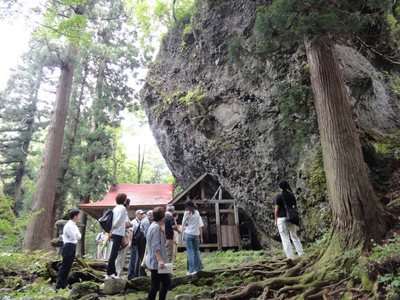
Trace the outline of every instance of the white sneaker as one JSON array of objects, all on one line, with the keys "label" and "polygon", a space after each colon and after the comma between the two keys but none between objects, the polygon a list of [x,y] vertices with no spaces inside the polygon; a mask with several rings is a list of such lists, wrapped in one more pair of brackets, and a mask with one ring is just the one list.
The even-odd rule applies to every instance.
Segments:
[{"label": "white sneaker", "polygon": [[109,280],[113,279],[111,276],[107,275],[106,274],[105,280]]},{"label": "white sneaker", "polygon": [[187,276],[191,275],[195,275],[197,272],[196,271],[191,273],[189,272],[186,273]]}]

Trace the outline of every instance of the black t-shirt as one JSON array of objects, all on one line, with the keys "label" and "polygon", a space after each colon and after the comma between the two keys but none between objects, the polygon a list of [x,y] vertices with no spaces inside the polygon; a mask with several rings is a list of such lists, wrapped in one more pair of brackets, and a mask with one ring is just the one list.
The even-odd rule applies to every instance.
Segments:
[{"label": "black t-shirt", "polygon": [[165,222],[165,227],[166,239],[171,240],[172,240],[174,235],[174,231],[172,227],[173,226],[177,225],[176,224],[175,220],[172,214],[168,213],[166,213]]},{"label": "black t-shirt", "polygon": [[286,204],[288,207],[292,207],[296,204],[296,200],[295,198],[291,193],[287,191],[283,191],[277,195],[274,201],[274,204],[279,206],[278,214],[278,218],[281,218],[286,217],[286,212],[283,200],[283,197],[284,195]]}]

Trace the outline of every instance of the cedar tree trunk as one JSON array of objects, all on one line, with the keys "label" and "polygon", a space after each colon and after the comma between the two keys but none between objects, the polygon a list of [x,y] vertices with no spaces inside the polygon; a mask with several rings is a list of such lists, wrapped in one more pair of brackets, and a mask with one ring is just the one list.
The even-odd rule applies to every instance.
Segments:
[{"label": "cedar tree trunk", "polygon": [[331,40],[325,37],[305,41],[307,57],[310,66],[311,80],[314,93],[323,154],[323,158],[332,215],[332,222],[333,232],[338,235],[339,239],[351,248],[358,246],[368,247],[371,239],[380,240],[387,229],[389,223],[385,219],[385,210],[377,198],[372,188],[364,160],[360,141],[353,118],[353,112],[340,69],[335,47]]},{"label": "cedar tree trunk", "polygon": [[33,207],[32,211],[35,215],[29,223],[26,230],[26,234],[23,243],[23,249],[32,250],[40,250],[49,251],[53,250],[50,243],[53,231],[52,217],[54,203],[56,184],[60,161],[65,124],[68,113],[68,109],[74,73],[75,60],[77,53],[77,49],[74,45],[70,44],[68,50],[68,61],[61,66],[61,73],[58,84],[54,110],[52,111],[50,123],[45,145],[44,153],[33,203]]}]

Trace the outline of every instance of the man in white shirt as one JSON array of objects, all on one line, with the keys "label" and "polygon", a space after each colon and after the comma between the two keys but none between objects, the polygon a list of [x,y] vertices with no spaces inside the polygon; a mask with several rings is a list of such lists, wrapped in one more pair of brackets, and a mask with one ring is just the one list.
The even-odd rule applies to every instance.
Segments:
[{"label": "man in white shirt", "polygon": [[[140,269],[139,269],[141,262],[138,262],[138,247],[136,243],[131,243],[130,254],[130,258],[128,270],[128,280],[130,280],[134,278],[139,276],[139,273]],[[139,229],[140,232],[140,225],[145,213],[143,210],[137,210],[135,214],[136,218],[130,222],[134,225],[130,228],[130,240],[132,241],[133,237]]]},{"label": "man in white shirt", "polygon": [[62,254],[63,260],[57,276],[56,289],[64,289],[67,287],[67,283],[68,275],[72,266],[75,256],[76,251],[77,243],[81,238],[81,234],[76,224],[79,219],[80,215],[80,211],[76,209],[72,209],[69,213],[70,220],[66,224],[63,229],[62,239],[63,243]]}]

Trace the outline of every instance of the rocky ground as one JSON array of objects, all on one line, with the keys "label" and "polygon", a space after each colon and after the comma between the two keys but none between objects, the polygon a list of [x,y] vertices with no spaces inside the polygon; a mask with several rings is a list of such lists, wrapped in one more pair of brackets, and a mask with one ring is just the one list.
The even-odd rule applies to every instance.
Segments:
[{"label": "rocky ground", "polygon": [[[317,256],[324,242],[323,239],[309,245],[306,249],[307,255],[288,265],[280,248],[274,252],[270,251],[215,251],[201,254],[206,271],[193,276],[186,276],[186,253],[179,253],[168,299],[182,300],[191,299],[261,299],[288,299],[296,296],[296,289],[291,287],[284,279],[300,275]],[[56,293],[54,289],[54,282],[61,259],[39,253],[29,254],[8,254],[2,253],[0,257],[0,300],[22,299],[27,300],[40,299],[63,300],[67,299],[82,300],[112,299],[116,300],[135,299],[146,299],[150,279],[143,277],[129,281],[121,280],[111,280],[104,283],[105,261],[86,261],[78,258],[74,264],[69,279],[69,288]],[[352,268],[353,272],[338,283],[326,286],[307,299],[385,299],[398,300],[400,293],[400,228],[396,227],[388,233],[387,237],[370,252],[362,256]],[[394,211],[400,212],[400,205],[394,205]],[[345,253],[350,258],[360,253]]]}]

